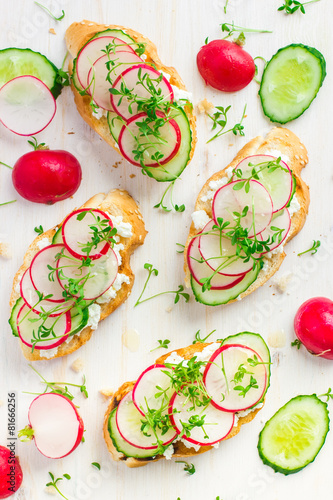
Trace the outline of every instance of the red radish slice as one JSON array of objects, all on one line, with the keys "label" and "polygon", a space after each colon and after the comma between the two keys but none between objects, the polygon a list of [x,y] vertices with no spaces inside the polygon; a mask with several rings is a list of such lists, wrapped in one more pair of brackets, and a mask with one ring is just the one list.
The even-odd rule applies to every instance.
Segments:
[{"label": "red radish slice", "polygon": [[[276,242],[271,245],[269,252],[275,249],[280,246],[284,242],[288,235],[290,229],[291,223],[291,218],[288,209],[284,209],[282,212],[278,214],[274,217],[269,225],[261,234],[263,241],[267,240],[272,237],[275,232],[270,227],[275,227],[283,230],[280,242],[277,238]],[[263,254],[267,253],[269,251],[264,251]]]},{"label": "red radish slice", "polygon": [[[164,98],[164,102],[172,102],[174,98],[174,94],[171,86],[167,79],[158,71],[146,64],[141,64],[127,69],[121,73],[113,85],[113,88],[120,91],[123,84],[130,89],[133,94],[141,98],[151,98],[151,93],[146,89],[147,83],[147,77],[149,77],[154,87]],[[138,113],[138,105],[134,103],[129,107],[131,102],[124,98],[120,100],[119,95],[111,95],[111,103],[116,113],[126,120],[130,119],[134,115]],[[144,85],[141,84],[139,80],[139,75],[141,80],[144,79]]]},{"label": "red radish slice", "polygon": [[30,276],[30,272],[28,268],[24,273],[21,280],[20,285],[20,292],[21,296],[28,307],[38,314],[42,312],[48,312],[53,310],[49,317],[55,317],[60,315],[64,312],[68,310],[74,305],[74,301],[65,301],[65,299],[60,303],[55,303],[48,300],[44,300],[40,301],[36,290],[33,285]]},{"label": "red radish slice", "polygon": [[269,191],[273,204],[273,212],[277,212],[283,209],[287,204],[291,196],[293,188],[293,180],[292,173],[288,165],[280,159],[280,165],[283,168],[277,168],[273,170],[266,167],[269,162],[276,162],[277,158],[273,156],[265,155],[254,155],[246,158],[237,165],[236,169],[242,171],[242,178],[246,179],[252,175],[253,169],[255,169],[259,178],[259,182]]},{"label": "red radish slice", "polygon": [[57,256],[65,247],[61,244],[57,244],[53,245],[50,245],[39,251],[33,259],[30,265],[30,277],[34,288],[45,296],[52,295],[48,300],[51,302],[63,302],[64,299],[63,294],[63,290],[57,281],[55,273],[50,275],[51,271],[48,267],[49,265],[56,269],[57,260]]},{"label": "red radish slice", "polygon": [[[103,255],[98,259],[92,260],[91,265],[82,267],[82,260],[76,259],[65,250],[62,257],[57,261],[57,277],[61,287],[64,288],[68,285],[68,279],[80,279],[79,285],[83,285],[83,294],[85,300],[94,300],[107,291],[112,285],[118,273],[118,261],[115,252],[110,248],[107,254]],[[73,296],[80,297],[79,293]],[[61,269],[63,273],[59,273]]]},{"label": "red radish slice", "polygon": [[6,83],[0,90],[0,120],[4,126],[16,134],[23,136],[28,136],[36,134],[40,132],[46,128],[52,120],[56,111],[56,102],[48,87],[40,80],[33,76],[19,76]]},{"label": "red radish slice", "polygon": [[105,54],[106,47],[111,44],[116,48],[110,52],[110,57],[116,51],[135,53],[133,49],[123,41],[117,38],[110,36],[95,38],[85,45],[78,55],[76,63],[76,72],[81,85],[85,89],[88,84],[88,74],[95,61]]},{"label": "red radish slice", "polygon": [[41,340],[35,345],[35,349],[44,350],[54,348],[60,345],[67,340],[69,332],[71,328],[71,315],[69,311],[58,317],[49,317],[44,321],[40,317],[40,315],[31,310],[28,306],[23,305],[18,314],[17,319],[17,327],[20,339],[23,343],[29,347],[32,347],[32,341],[34,338],[38,338],[37,332],[39,327],[52,328],[48,336],[42,336],[46,334],[45,330],[41,331]]},{"label": "red radish slice", "polygon": [[[132,117],[121,129],[118,142],[121,153],[130,163],[137,166],[142,166],[139,162],[135,160],[135,155],[133,151],[138,149],[138,143],[144,147],[144,166],[155,167],[168,163],[177,153],[180,147],[181,141],[181,132],[179,127],[175,120],[171,119],[159,128],[160,135],[160,139],[155,138],[152,144],[147,142],[146,136],[141,133],[138,126],[147,119],[147,113],[141,113]],[[160,152],[163,156],[158,162],[152,157]],[[155,112],[159,118],[165,118],[162,112]],[[152,128],[155,122],[151,122],[148,126]]]},{"label": "red radish slice", "polygon": [[225,185],[218,190],[215,194],[212,205],[213,217],[216,222],[218,218],[223,218],[224,222],[229,221],[232,228],[235,220],[234,212],[242,213],[243,210],[247,205],[248,209],[247,215],[241,219],[240,223],[242,227],[249,230],[249,236],[261,233],[267,227],[270,222],[272,217],[273,207],[272,200],[266,188],[256,180],[250,180],[248,193],[243,185],[242,189],[237,189],[243,181],[237,180]]},{"label": "red radish slice", "polygon": [[[197,407],[193,411],[193,402],[186,397],[181,393],[175,393],[170,401],[169,412],[170,421],[180,436],[187,441],[196,445],[205,446],[210,446],[220,441],[228,436],[232,429],[234,424],[234,413],[221,411],[215,407],[210,403],[206,406]],[[195,415],[204,416],[204,423],[203,427],[194,427],[189,438],[183,431],[183,424],[189,423],[189,418]],[[207,437],[204,436],[206,432]]]},{"label": "red radish slice", "polygon": [[[165,372],[171,373],[171,370],[166,368],[164,365],[152,365],[145,370],[140,376],[134,386],[132,396],[134,405],[143,416],[148,409],[148,408],[157,410],[164,406],[168,405],[170,398],[173,393],[173,389],[171,387],[171,378]],[[160,387],[164,391],[166,391],[162,397],[155,398],[157,393],[162,391],[156,387]]]},{"label": "red radish slice", "polygon": [[[97,209],[86,209],[80,209],[73,212],[67,216],[62,226],[62,235],[65,247],[73,256],[79,259],[83,257],[87,257],[87,252],[83,252],[82,250],[88,242],[92,242],[92,237],[94,233],[90,226],[96,227],[97,219],[98,217],[100,221],[108,221],[103,224],[103,228],[114,227],[110,218],[104,211]],[[95,246],[97,247],[92,249],[88,256],[92,259],[97,259],[106,254],[110,247],[110,242],[102,241]],[[81,220],[80,220],[84,212],[85,214]]]},{"label": "red radish slice", "polygon": [[[223,346],[216,350],[208,362],[205,369],[203,380],[208,393],[212,398],[211,403],[217,408],[229,412],[243,411],[256,405],[261,399],[265,391],[267,382],[267,371],[264,364],[258,364],[253,367],[248,361],[250,358],[262,363],[262,359],[257,352],[250,348],[242,345],[231,344]],[[236,389],[241,386],[247,389],[251,380],[251,376],[256,382],[255,386],[250,388],[243,396],[241,391]],[[247,372],[238,378],[237,375],[241,369],[246,369]]]},{"label": "red radish slice", "polygon": [[[200,236],[192,240],[188,248],[187,255],[187,260],[190,271],[195,280],[198,284],[203,285],[202,280],[203,278],[207,278],[211,276],[213,272],[212,268],[208,266],[206,262],[199,262],[202,258],[202,257],[199,251],[199,246]],[[241,282],[245,275],[235,276],[228,276],[217,273],[211,280],[211,290],[224,290],[229,289]]]},{"label": "red radish slice", "polygon": [[[233,277],[238,276],[242,277],[251,270],[253,266],[253,261],[250,259],[247,263],[236,254],[236,249],[235,245],[232,245],[231,240],[225,236],[220,239],[220,232],[212,229],[215,224],[215,221],[209,221],[199,237],[199,244],[198,246],[200,254],[210,268],[214,271],[218,269],[220,274]],[[208,232],[212,232],[212,234],[204,234]]]},{"label": "red radish slice", "polygon": [[39,396],[33,400],[30,406],[28,416],[30,425],[34,432],[34,438],[35,444],[38,449],[44,456],[54,459],[60,459],[72,453],[81,442],[84,431],[84,424],[75,406],[69,399],[62,395],[51,393],[47,393]]},{"label": "red radish slice", "polygon": [[[116,424],[119,432],[124,440],[131,444],[133,446],[143,449],[153,449],[157,448],[157,439],[153,431],[154,430],[149,431],[150,436],[145,436],[141,430],[143,417],[134,404],[132,398],[132,392],[129,392],[120,402],[116,414]],[[163,445],[168,445],[176,438],[177,434],[172,427],[166,433],[162,435],[162,431],[157,428],[156,433],[159,440],[163,441]]]},{"label": "red radish slice", "polygon": [[[88,86],[87,91],[92,96],[95,103],[100,107],[109,111],[114,111],[111,99],[111,95],[109,90],[111,85],[107,78],[111,69],[110,77],[112,82],[115,82],[120,74],[130,65],[142,62],[142,59],[134,53],[117,51],[116,53],[108,55],[104,55],[95,61],[88,74],[87,81]],[[111,59],[115,64],[112,66],[106,65]]]}]

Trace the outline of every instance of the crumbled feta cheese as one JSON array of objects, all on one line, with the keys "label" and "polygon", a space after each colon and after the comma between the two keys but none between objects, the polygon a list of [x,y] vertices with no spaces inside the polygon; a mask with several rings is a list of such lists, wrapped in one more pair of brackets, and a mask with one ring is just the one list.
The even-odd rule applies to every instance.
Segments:
[{"label": "crumbled feta cheese", "polygon": [[89,315],[88,321],[86,327],[90,326],[92,330],[96,330],[100,319],[101,312],[101,308],[98,304],[94,303],[93,303],[88,307]]},{"label": "crumbled feta cheese", "polygon": [[20,283],[22,279],[23,274],[19,274],[17,280],[17,282],[15,286],[15,293],[20,294]]},{"label": "crumbled feta cheese", "polygon": [[212,445],[214,447],[212,448],[218,449],[220,445],[220,441]]},{"label": "crumbled feta cheese", "polygon": [[197,105],[197,108],[200,114],[207,113],[205,114],[209,114],[214,108],[214,104],[210,102],[205,98],[204,99],[200,101]]},{"label": "crumbled feta cheese", "polygon": [[184,360],[185,359],[181,356],[179,356],[176,352],[172,352],[167,358],[164,362],[164,363],[177,364],[178,364]]},{"label": "crumbled feta cheese", "polygon": [[239,418],[238,418],[237,414],[234,414],[234,422],[233,426],[236,427],[237,427]]},{"label": "crumbled feta cheese", "polygon": [[169,460],[171,459],[174,453],[174,448],[172,444],[168,446],[165,450],[163,454],[166,459]]},{"label": "crumbled feta cheese", "polygon": [[228,167],[226,170],[226,174],[229,181],[230,179],[233,175],[234,171],[234,168],[232,167]]},{"label": "crumbled feta cheese", "polygon": [[38,241],[37,244],[38,247],[41,251],[44,247],[45,248],[51,244],[51,243],[49,239],[50,238],[44,237]]},{"label": "crumbled feta cheese", "polygon": [[290,203],[290,205],[288,208],[288,209],[290,216],[291,216],[297,212],[301,207],[297,197],[295,193]]},{"label": "crumbled feta cheese", "polygon": [[82,359],[83,358],[78,358],[71,364],[71,368],[74,372],[78,373],[82,371],[84,367],[84,363]]},{"label": "crumbled feta cheese", "polygon": [[266,255],[267,259],[271,259],[273,256],[278,254],[283,253],[284,249],[284,247],[281,243],[279,246],[270,252],[269,251]]},{"label": "crumbled feta cheese", "polygon": [[122,243],[118,243],[113,246],[113,250],[117,257],[118,262],[118,266],[121,266],[122,262],[122,258],[120,254],[120,250],[121,252],[124,248],[124,245]]},{"label": "crumbled feta cheese", "polygon": [[93,110],[93,117],[99,120],[103,117],[106,117],[107,115],[107,110],[103,109],[99,107]]},{"label": "crumbled feta cheese", "polygon": [[176,101],[185,100],[192,101],[192,93],[189,92],[178,88],[177,86],[171,85],[174,95],[174,100]]},{"label": "crumbled feta cheese", "polygon": [[[208,361],[216,350],[221,347],[221,344],[216,342],[205,347],[201,352],[195,353],[196,359],[196,361]],[[206,367],[202,367],[203,369]]]},{"label": "crumbled feta cheese", "polygon": [[253,411],[257,409],[259,409],[263,407],[263,403],[262,403],[257,404],[257,405],[245,410],[237,412],[237,417],[239,418],[244,417],[251,413]]},{"label": "crumbled feta cheese", "polygon": [[206,195],[202,196],[201,199],[202,202],[206,202],[213,199],[215,194],[218,189],[227,184],[228,180],[228,178],[226,177],[222,177],[222,178],[215,181],[211,181],[209,184],[210,191],[208,191]]},{"label": "crumbled feta cheese", "polygon": [[276,278],[274,282],[275,286],[280,293],[284,293],[286,291],[288,284],[291,280],[293,275],[291,274],[293,273],[288,273],[290,274],[286,274],[278,278]]},{"label": "crumbled feta cheese", "polygon": [[122,273],[118,273],[116,278],[113,284],[104,294],[99,297],[98,296],[97,302],[100,304],[106,303],[115,298],[123,283],[129,284],[130,283],[130,279],[127,275]]},{"label": "crumbled feta cheese", "polygon": [[113,225],[117,230],[117,234],[122,237],[127,238],[131,237],[133,233],[132,232],[132,227],[130,223],[124,222],[123,221],[123,217],[121,216],[115,216],[111,214],[109,214],[112,221]]},{"label": "crumbled feta cheese", "polygon": [[270,263],[269,263],[267,259],[264,258],[263,260],[264,264],[262,268],[262,272],[266,273],[268,271]]},{"label": "crumbled feta cheese", "polygon": [[209,221],[210,219],[208,215],[205,210],[200,210],[193,212],[191,215],[192,220],[196,229],[199,230],[203,229]]},{"label": "crumbled feta cheese", "polygon": [[193,448],[196,452],[199,451],[200,447],[201,447],[200,445],[196,445],[187,441],[188,440],[182,439],[181,440],[181,441],[185,446],[186,447],[190,449],[191,448]]},{"label": "crumbled feta cheese", "polygon": [[290,162],[290,158],[287,155],[283,154],[278,150],[270,150],[263,153],[266,155],[272,156],[277,158],[280,157],[282,161],[283,161],[288,164]]},{"label": "crumbled feta cheese", "polygon": [[47,349],[39,350],[39,354],[41,358],[49,359],[53,357],[57,354],[58,350],[58,347],[51,349]]}]

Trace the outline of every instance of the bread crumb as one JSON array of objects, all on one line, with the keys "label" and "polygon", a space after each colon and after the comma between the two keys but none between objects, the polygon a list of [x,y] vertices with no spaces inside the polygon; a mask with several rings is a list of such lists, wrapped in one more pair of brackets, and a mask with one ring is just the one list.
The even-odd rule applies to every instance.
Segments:
[{"label": "bread crumb", "polygon": [[73,131],[69,132],[66,134],[71,135],[76,133]]},{"label": "bread crumb", "polygon": [[0,256],[4,257],[5,258],[10,259],[12,255],[11,254],[10,248],[9,244],[1,242],[0,243]]},{"label": "bread crumb", "polygon": [[215,107],[213,103],[210,102],[205,98],[197,104],[197,108],[199,113],[201,114],[205,113],[207,114]]},{"label": "bread crumb", "polygon": [[0,406],[3,406],[4,402],[3,400],[0,400]]},{"label": "bread crumb", "polygon": [[112,397],[113,397],[114,393],[114,391],[110,389],[103,389],[99,391],[102,396],[106,399],[108,399]]},{"label": "bread crumb", "polygon": [[286,274],[274,280],[274,284],[276,288],[281,294],[285,292],[290,281],[291,281],[293,274],[291,273],[287,274]]},{"label": "bread crumb", "polygon": [[78,373],[83,370],[84,366],[84,360],[83,362],[82,358],[78,358],[71,364],[71,368],[74,372]]},{"label": "bread crumb", "polygon": [[52,486],[46,486],[44,489],[45,492],[51,495],[56,495],[57,493],[56,489]]},{"label": "bread crumb", "polygon": [[50,28],[49,31],[49,33],[56,35],[56,33],[54,29],[55,28]]},{"label": "bread crumb", "polygon": [[166,311],[166,312],[170,313],[172,311],[173,307],[172,308],[171,306],[167,308]]},{"label": "bread crumb", "polygon": [[118,168],[118,167],[121,163],[122,162],[118,161],[116,162],[111,166],[114,168]]},{"label": "bread crumb", "polygon": [[136,174],[130,174],[129,177],[131,178],[135,178],[136,176]]},{"label": "bread crumb", "polygon": [[277,348],[281,348],[285,346],[286,344],[286,336],[285,331],[282,329],[269,334],[268,339],[268,343],[270,347]]}]

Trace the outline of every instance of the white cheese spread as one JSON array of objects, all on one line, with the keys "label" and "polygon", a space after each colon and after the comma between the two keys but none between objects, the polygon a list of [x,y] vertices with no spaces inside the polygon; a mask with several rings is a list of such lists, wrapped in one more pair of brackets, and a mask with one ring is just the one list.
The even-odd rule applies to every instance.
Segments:
[{"label": "white cheese spread", "polygon": [[205,210],[200,210],[193,212],[191,215],[192,220],[196,229],[199,230],[203,229],[209,221],[210,219],[208,215]]}]

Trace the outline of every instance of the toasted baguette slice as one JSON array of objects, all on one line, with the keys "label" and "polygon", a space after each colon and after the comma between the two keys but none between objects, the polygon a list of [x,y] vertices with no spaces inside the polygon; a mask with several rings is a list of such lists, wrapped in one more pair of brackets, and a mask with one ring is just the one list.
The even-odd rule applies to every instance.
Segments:
[{"label": "toasted baguette slice", "polygon": [[[291,216],[291,225],[289,233],[285,243],[291,240],[302,228],[305,222],[308,210],[310,200],[308,187],[302,179],[300,175],[302,170],[306,165],[308,161],[307,151],[305,147],[294,133],[287,129],[283,128],[274,128],[267,134],[266,138],[259,136],[253,139],[242,148],[230,164],[222,170],[212,175],[204,185],[199,194],[195,206],[195,211],[204,210],[212,219],[212,201],[202,201],[202,197],[206,196],[211,189],[209,185],[211,181],[216,181],[227,176],[226,170],[231,167],[232,169],[236,166],[245,158],[251,155],[269,154],[273,151],[289,158],[288,165],[291,169],[296,179],[296,192],[297,198],[301,208]],[[284,251],[273,255],[270,259],[264,258],[268,265],[267,271],[261,270],[257,278],[248,289],[239,296],[238,300],[242,299],[254,291],[262,285],[274,275],[281,265],[286,255]],[[188,238],[186,243],[184,252],[185,260],[184,268],[185,272],[185,285],[190,288],[190,280],[191,276],[186,257],[188,245],[193,237],[200,232],[192,222]],[[233,299],[229,303],[233,302],[238,299]]]},{"label": "toasted baguette slice", "polygon": [[[119,404],[126,394],[132,390],[135,384],[135,381],[124,383],[113,395],[105,414],[103,432],[107,447],[114,461],[122,461],[130,468],[143,466],[161,459],[166,458],[162,455],[157,455],[156,457],[140,458],[128,457],[118,451],[115,447],[108,431],[108,422],[110,414]],[[156,360],[154,364],[163,364],[170,355],[173,352],[185,359],[191,359],[196,353],[200,352],[212,343],[196,343],[184,348],[178,349],[167,353]],[[187,448],[181,441],[177,441],[173,443],[174,451],[173,458],[185,458],[203,453],[212,449],[214,446],[203,446],[197,451],[193,448]],[[248,423],[253,420],[262,407],[256,408],[245,416],[239,417],[237,423],[232,430],[224,440],[232,438],[239,433],[242,425]]]},{"label": "toasted baguette slice", "polygon": [[[138,246],[143,244],[147,233],[142,216],[136,203],[133,199],[126,191],[115,189],[106,194],[102,193],[97,194],[88,200],[81,208],[98,208],[106,211],[115,216],[122,216],[124,222],[130,223],[132,227],[132,236],[128,238],[119,236],[119,243],[124,244],[124,249],[119,252],[122,258],[122,263],[119,267],[118,272],[128,275],[129,283],[123,283],[115,298],[106,303],[99,304],[101,308],[100,322],[108,316],[127,299],[131,291],[134,281],[134,275],[130,267],[130,257],[133,252]],[[90,338],[94,330],[88,326],[79,333],[74,335],[68,343],[66,342],[60,345],[55,356],[44,358],[40,351],[36,349],[32,352],[30,348],[24,344],[19,340],[24,355],[28,360],[33,361],[43,359],[51,359],[67,355],[73,352],[86,343]],[[24,257],[23,263],[16,274],[14,278],[12,291],[10,299],[10,306],[12,309],[16,301],[20,297],[19,284],[22,275],[29,266],[35,254],[40,250],[38,242],[46,238],[51,242],[56,231],[55,227],[38,236],[29,247]],[[63,224],[61,223],[58,228]]]},{"label": "toasted baguette slice", "polygon": [[[93,37],[97,34],[108,29],[114,29],[123,30],[138,43],[145,44],[145,53],[147,63],[154,64],[157,70],[162,71],[170,77],[170,83],[182,90],[187,90],[181,78],[175,68],[166,66],[162,63],[157,53],[157,48],[150,40],[134,30],[117,25],[108,25],[82,20],[84,21],[72,23],[66,31],[65,39],[69,53],[75,58],[82,47]],[[111,146],[120,154],[118,146],[110,133],[107,119],[104,115],[98,120],[94,115],[90,105],[91,97],[87,95],[81,96],[73,84],[71,85],[74,95],[74,99],[79,113],[89,126],[93,129]],[[188,162],[192,159],[197,139],[196,136],[196,119],[193,113],[193,107],[187,104],[185,111],[189,121],[192,133],[192,146]],[[69,61],[69,72],[72,76],[73,65],[73,61]]]}]

